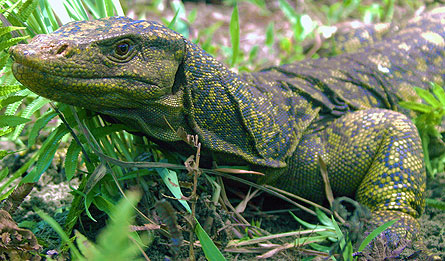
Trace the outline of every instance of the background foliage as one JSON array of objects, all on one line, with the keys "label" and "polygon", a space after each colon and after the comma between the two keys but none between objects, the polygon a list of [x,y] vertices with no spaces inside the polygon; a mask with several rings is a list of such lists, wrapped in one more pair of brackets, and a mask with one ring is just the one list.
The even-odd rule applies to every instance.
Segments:
[{"label": "background foliage", "polygon": [[[127,225],[134,219],[133,210],[138,198],[137,193],[124,194],[124,190],[137,187],[145,191],[139,205],[149,210],[164,194],[179,200],[185,196],[170,182],[164,182],[162,194],[146,193],[157,189],[164,180],[185,180],[190,180],[190,185],[180,185],[188,191],[196,187],[202,199],[209,192],[211,202],[219,203],[225,189],[218,176],[208,176],[206,171],[198,178],[201,173],[195,168],[186,170],[196,178],[191,179],[181,175],[185,168],[182,163],[186,159],[156,146],[143,137],[136,136],[124,131],[124,125],[109,124],[98,115],[84,109],[56,103],[34,94],[16,81],[10,71],[11,62],[7,50],[15,44],[24,43],[37,34],[50,33],[66,22],[133,13],[144,18],[145,12],[140,12],[142,5],[147,13],[199,44],[207,51],[238,71],[250,71],[269,66],[335,54],[335,42],[329,38],[320,40],[320,35],[328,34],[341,22],[356,19],[366,23],[391,21],[397,15],[396,8],[414,11],[423,3],[416,1],[402,1],[386,0],[378,2],[354,0],[320,3],[301,7],[292,1],[278,0],[271,4],[264,0],[222,1],[223,20],[196,26],[203,15],[195,5],[190,8],[179,1],[149,1],[138,7],[138,1],[122,1],[123,6],[116,0],[68,0],[64,1],[36,0],[13,1],[1,0],[0,65],[1,70],[0,89],[0,134],[2,141],[14,144],[13,149],[0,148],[0,157],[22,157],[20,163],[12,168],[4,166],[0,172],[0,199],[6,199],[22,183],[39,182],[54,169],[59,169],[64,183],[70,184],[74,198],[68,206],[60,207],[65,225],[61,227],[48,216],[36,210],[60,235],[54,240],[41,235],[42,222],[24,220],[20,225],[33,231],[48,249],[57,248],[57,242],[63,242],[60,248],[62,255],[69,249],[72,257],[79,259],[92,259],[105,260],[110,256],[128,259],[143,255],[137,249],[152,249],[155,239],[161,237],[170,241],[170,256],[176,257],[184,254],[183,234],[189,233],[188,241],[194,241],[194,235],[200,240],[205,256],[213,260],[223,259],[223,243],[214,233],[209,237],[199,222],[206,226],[208,220],[196,218],[195,207],[205,208],[202,201],[196,201],[192,190],[189,202],[170,200],[176,208],[171,208],[165,203],[158,204],[156,208],[160,220],[136,210],[138,224],[145,224],[146,228],[133,228],[140,233],[129,230]],[[314,253],[320,256],[334,255],[347,259],[362,251],[365,245],[354,246],[347,231],[340,229],[341,219],[334,220],[318,209],[310,214],[315,214],[322,225],[309,224],[293,215],[286,215],[307,229],[273,234],[262,231],[260,222],[249,222],[239,215],[246,229],[237,229],[239,239],[229,241],[226,249],[235,252],[248,252],[273,239],[281,243],[269,248],[263,247],[257,254],[272,258],[285,249],[293,249],[297,244],[302,253]],[[407,107],[422,113],[415,121],[422,135],[424,148],[428,151],[429,137],[442,138],[436,127],[440,124],[444,112],[445,98],[442,88],[434,85],[433,93],[418,93],[425,99],[426,104],[405,103]],[[246,14],[246,7],[255,8],[265,17],[273,17],[262,28],[260,44],[251,44],[243,35],[243,18]],[[85,215],[101,227],[104,219],[99,212],[111,217],[111,222],[103,232],[85,237],[86,231],[73,233],[73,228],[78,227],[80,215]],[[431,159],[427,153],[426,163],[431,176],[443,172],[444,156]],[[429,198],[429,203],[443,210],[443,201]],[[187,218],[176,221],[176,211],[182,211]],[[178,223],[182,224],[183,232],[175,233]],[[300,236],[287,241],[288,233]],[[185,255],[194,256],[194,251],[191,247]],[[284,26],[277,23],[275,17],[286,22]],[[132,163],[142,161],[157,162],[140,164]],[[208,182],[210,189],[205,189],[202,184]],[[229,37],[225,42],[221,32]],[[213,205],[206,211],[216,211]],[[54,163],[62,158],[63,164]],[[77,244],[72,243],[73,234]],[[108,157],[123,161],[112,161]],[[314,13],[313,7],[320,9]]]}]

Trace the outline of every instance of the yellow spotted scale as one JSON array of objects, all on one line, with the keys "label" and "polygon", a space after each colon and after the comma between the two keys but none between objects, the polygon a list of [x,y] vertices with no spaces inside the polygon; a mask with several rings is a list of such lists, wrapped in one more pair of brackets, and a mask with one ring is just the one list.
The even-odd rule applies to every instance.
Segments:
[{"label": "yellow spotted scale", "polygon": [[425,171],[419,135],[409,117],[414,116],[397,106],[401,100],[420,101],[412,87],[428,88],[430,80],[442,85],[445,71],[445,10],[438,9],[418,17],[399,27],[381,25],[363,27],[351,32],[348,37],[339,38],[341,55],[280,66],[253,73],[236,74],[183,36],[155,22],[119,17],[69,23],[50,35],[38,35],[28,44],[17,45],[10,50],[14,63],[12,69],[16,78],[34,92],[50,99],[87,108],[112,117],[144,133],[154,141],[177,149],[183,153],[190,153],[188,147],[174,131],[183,127],[187,133],[199,135],[203,157],[222,165],[249,164],[252,169],[266,173],[266,178],[258,181],[273,184],[314,201],[325,202],[326,198],[318,158],[325,162],[334,195],[354,197],[372,210],[376,226],[390,219],[401,218],[390,230],[397,235],[410,237],[417,232],[419,225],[416,219],[421,215],[425,204]]}]

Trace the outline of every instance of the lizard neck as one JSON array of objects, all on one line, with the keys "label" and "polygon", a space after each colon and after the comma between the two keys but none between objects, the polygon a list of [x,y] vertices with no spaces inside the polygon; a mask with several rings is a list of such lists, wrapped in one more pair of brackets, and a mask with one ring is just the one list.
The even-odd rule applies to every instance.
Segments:
[{"label": "lizard neck", "polygon": [[257,80],[249,74],[239,75],[233,72],[193,43],[187,42],[187,55],[184,61],[184,69],[186,82],[183,101],[187,124],[194,134],[198,135],[203,147],[213,151],[226,153],[240,157],[247,162],[256,165],[280,168],[286,166],[285,160],[292,155],[304,130],[316,116],[317,112],[306,101],[286,87],[275,81]]}]

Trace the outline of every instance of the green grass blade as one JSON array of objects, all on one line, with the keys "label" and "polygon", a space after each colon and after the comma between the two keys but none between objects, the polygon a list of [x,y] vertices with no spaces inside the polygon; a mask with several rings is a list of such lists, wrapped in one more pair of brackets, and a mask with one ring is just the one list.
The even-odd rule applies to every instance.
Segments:
[{"label": "green grass blade", "polygon": [[2,108],[8,105],[16,102],[20,102],[22,100],[26,97],[28,96],[11,96],[5,99],[0,102],[0,108]]},{"label": "green grass blade", "polygon": [[24,87],[20,84],[3,84],[5,85],[0,85],[0,96],[5,96],[11,93],[17,92],[18,91],[22,89]]},{"label": "green grass blade", "polygon": [[394,12],[395,0],[387,0],[382,2],[386,2],[385,8],[384,17],[383,21],[386,22],[391,22],[391,21],[393,18]]},{"label": "green grass blade", "polygon": [[35,212],[46,222],[56,231],[64,243],[67,244],[72,252],[73,256],[76,260],[85,260],[78,250],[74,245],[66,234],[63,229],[58,223],[58,222],[48,215],[41,210],[39,209],[35,209]]},{"label": "green grass blade", "polygon": [[28,20],[27,25],[28,23],[29,34],[31,37],[37,34],[47,34],[53,31],[51,24],[47,22],[45,5],[40,5],[41,12],[34,12],[30,17]]},{"label": "green grass blade", "polygon": [[28,0],[22,5],[21,5],[17,12],[17,18],[22,21],[27,21],[27,20],[33,11],[37,8],[38,4],[38,0]]},{"label": "green grass blade", "polygon": [[[195,228],[195,233],[200,241],[202,245],[204,253],[208,260],[225,260],[224,256],[221,253],[214,243],[207,234],[199,223],[195,218],[196,223]],[[176,172],[164,168],[160,169],[155,169],[161,177],[168,188],[175,198],[179,199],[182,198],[182,192],[181,192]],[[192,212],[186,200],[180,200],[179,201],[186,209],[189,213],[193,213]]]},{"label": "green grass blade", "polygon": [[330,218],[323,212],[318,208],[316,208],[316,211],[317,217],[323,225],[324,225],[328,227],[332,227],[333,225],[333,219]]},{"label": "green grass blade", "polygon": [[68,13],[63,2],[65,1],[51,0],[45,0],[44,7],[43,9],[42,7],[42,13],[44,16],[45,21],[44,22],[46,25],[48,20],[51,26],[50,30],[52,30],[51,32],[59,28],[59,24],[56,18],[56,15],[62,25],[67,23],[73,21],[68,14]]},{"label": "green grass blade", "polygon": [[108,0],[105,0],[105,6],[106,14],[107,18],[109,16],[113,16],[115,15],[113,6],[113,2]]},{"label": "green grass blade", "polygon": [[285,0],[279,0],[279,6],[282,11],[292,24],[295,24],[297,21],[298,15],[289,3]]},{"label": "green grass blade", "polygon": [[11,115],[0,115],[0,127],[8,127],[6,126],[13,127],[22,124],[23,124],[30,121],[30,119],[25,118],[17,116]]},{"label": "green grass blade", "polygon": [[363,251],[368,244],[380,234],[388,228],[398,221],[398,219],[394,220],[392,220],[385,223],[380,226],[372,231],[367,237],[363,240],[358,249],[358,253],[359,252]]},{"label": "green grass blade", "polygon": [[[70,0],[64,2],[68,12],[70,16],[71,17],[75,20],[88,20],[89,17],[88,16],[87,11],[86,11],[82,2],[83,1],[77,0]],[[89,10],[92,12],[94,17],[96,17],[94,14],[96,13],[94,9]]]},{"label": "green grass blade", "polygon": [[5,41],[0,42],[0,50],[3,50],[17,44],[18,43],[29,38],[29,36],[19,36],[21,37],[12,38]]},{"label": "green grass blade", "polygon": [[[91,16],[95,19],[97,19],[103,17],[105,14],[104,8],[102,4],[100,3],[104,1],[86,0],[82,2],[86,5],[86,10],[90,10],[91,14]],[[74,3],[73,2],[73,6],[75,6],[75,10],[77,10],[79,7]],[[98,3],[97,7],[96,8],[97,1]],[[83,9],[83,6],[82,7]]]},{"label": "green grass blade", "polygon": [[118,16],[124,16],[125,14],[123,10],[119,0],[111,0],[113,5],[116,10]]},{"label": "green grass blade", "polygon": [[[22,111],[21,116],[25,118],[30,118],[36,111],[41,109],[43,106],[48,104],[49,100],[43,97],[39,96],[38,98],[33,101]],[[14,132],[10,138],[14,140],[18,138],[24,127],[24,125],[19,125],[14,131]]]},{"label": "green grass blade", "polygon": [[[421,137],[422,149],[424,152],[428,152],[429,151],[428,149],[429,145],[430,137],[427,132],[422,132],[424,133],[420,133]],[[434,173],[432,165],[430,158],[429,153],[424,153],[424,158],[425,166],[427,170],[427,174],[428,172],[430,176],[433,177]]]},{"label": "green grass blade", "polygon": [[434,107],[440,107],[441,105],[439,101],[434,97],[434,95],[427,90],[422,89],[417,87],[414,88],[417,94],[426,102]]},{"label": "green grass blade", "polygon": [[337,237],[338,242],[339,240],[340,248],[343,250],[346,244],[345,238],[340,228],[335,220],[333,216],[331,216],[332,223],[334,227]]},{"label": "green grass blade", "polygon": [[13,31],[18,30],[26,29],[26,27],[9,26],[5,27],[0,27],[0,37],[4,35]]},{"label": "green grass blade", "polygon": [[67,181],[70,181],[74,176],[77,166],[79,156],[81,149],[81,147],[74,141],[73,140],[68,148],[65,159],[65,174]]},{"label": "green grass blade", "polygon": [[445,107],[445,91],[442,86],[439,85],[435,83],[431,83],[432,86],[432,90],[435,95],[443,107],[444,105]]},{"label": "green grass blade", "polygon": [[340,248],[342,251],[343,260],[352,260],[353,255],[353,249],[352,244],[349,240],[349,242],[346,242],[345,237],[340,228],[335,220],[333,216],[331,216],[330,222],[334,227],[336,232],[337,238],[339,241]]},{"label": "green grass blade", "polygon": [[65,125],[60,125],[44,142],[42,146],[39,151],[40,155],[37,161],[35,166],[30,173],[29,173],[22,179],[21,183],[26,183],[37,182],[44,171],[46,171],[51,163],[58,148],[61,139],[69,132]]},{"label": "green grass blade", "polygon": [[76,243],[78,247],[80,252],[85,256],[92,255],[93,252],[98,252],[96,245],[90,241],[83,235],[78,231],[76,229],[75,233]]},{"label": "green grass blade", "polygon": [[197,8],[195,8],[191,11],[190,12],[187,18],[187,19],[190,24],[193,24],[196,20],[198,12],[197,13]]},{"label": "green grass blade", "polygon": [[249,62],[252,63],[253,63],[253,61],[257,58],[259,49],[259,47],[260,46],[256,45],[255,46],[254,45],[249,53]]},{"label": "green grass blade", "polygon": [[408,109],[423,113],[428,113],[432,111],[434,109],[430,106],[425,104],[414,102],[401,101],[399,104],[403,107]]},{"label": "green grass blade", "polygon": [[195,233],[197,236],[202,246],[205,255],[208,261],[209,260],[213,260],[217,261],[222,260],[226,260],[225,258],[205,231],[200,224],[196,218],[195,219],[196,223],[195,228]]},{"label": "green grass blade", "polygon": [[71,17],[69,18],[76,21],[80,20],[84,20],[82,16],[78,13],[76,8],[74,4],[71,2],[65,1],[64,4],[68,17]]},{"label": "green grass blade", "polygon": [[427,198],[426,201],[426,205],[430,207],[436,208],[442,210],[444,210],[445,212],[445,202],[438,200]]},{"label": "green grass blade", "polygon": [[311,229],[315,229],[320,226],[318,226],[313,224],[311,224],[309,223],[304,221],[296,216],[296,215],[291,212],[289,212],[296,221],[299,222],[299,223],[307,228]]},{"label": "green grass blade", "polygon": [[178,15],[180,10],[178,9],[175,14],[171,21],[169,23],[167,27],[173,30],[174,30],[174,27],[176,23]]},{"label": "green grass blade", "polygon": [[105,10],[105,16],[113,16],[115,15],[113,6],[113,2],[109,0],[104,0]]},{"label": "green grass blade", "polygon": [[234,66],[237,62],[238,57],[239,53],[240,37],[239,16],[238,11],[238,7],[236,4],[233,9],[230,24],[230,35],[232,47],[232,57],[231,66]]},{"label": "green grass blade", "polygon": [[52,119],[56,116],[57,116],[57,113],[53,111],[51,111],[46,113],[36,120],[29,134],[28,143],[28,147],[30,147],[34,145],[37,137],[41,129]]},{"label": "green grass blade", "polygon": [[270,22],[266,30],[266,40],[265,42],[266,46],[271,47],[272,47],[275,41],[274,34],[275,29],[274,28],[274,23],[272,22]]},{"label": "green grass blade", "polygon": [[[7,167],[3,168],[5,169],[0,170],[0,181],[1,181],[6,177],[9,175],[9,168]],[[5,154],[7,155],[10,153]]]},{"label": "green grass blade", "polygon": [[178,18],[175,25],[175,31],[183,35],[187,38],[189,37],[189,29],[188,24],[182,19],[186,19],[186,13],[184,4],[180,1],[172,1],[171,4],[171,6],[173,10],[175,13],[178,12]]},{"label": "green grass blade", "polygon": [[188,204],[187,201],[180,199],[184,196],[183,195],[180,188],[179,183],[176,172],[163,168],[161,169],[157,168],[156,170],[161,177],[164,182],[164,183],[172,193],[175,198],[184,206],[189,213],[191,213],[191,209]]},{"label": "green grass blade", "polygon": [[[94,17],[96,18],[105,17],[107,16],[106,11],[106,4],[104,0],[96,0],[95,3],[96,9],[98,16]],[[93,10],[95,9],[92,3],[88,7],[89,10]],[[83,2],[87,3],[90,1],[85,1]]]},{"label": "green grass blade", "polygon": [[28,19],[27,24],[27,32],[30,37],[32,37],[37,34],[44,34],[48,32],[44,29],[41,28],[47,28],[44,24],[43,15],[42,17],[43,8],[41,4],[39,4],[40,11],[33,12]]},{"label": "green grass blade", "polygon": [[133,243],[129,238],[131,236],[130,225],[133,223],[135,207],[140,198],[140,193],[130,192],[126,193],[126,197],[121,199],[119,203],[114,207],[112,213],[110,213],[110,223],[99,235],[97,239],[97,249],[101,250],[92,256],[87,256],[87,260],[134,260],[138,257],[139,249],[134,241]]}]

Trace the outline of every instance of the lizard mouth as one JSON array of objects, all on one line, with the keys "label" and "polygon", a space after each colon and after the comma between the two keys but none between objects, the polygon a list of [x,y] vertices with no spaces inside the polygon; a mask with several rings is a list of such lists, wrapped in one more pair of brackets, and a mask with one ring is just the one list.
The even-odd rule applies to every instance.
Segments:
[{"label": "lizard mouth", "polygon": [[[34,92],[49,99],[77,106],[83,106],[88,108],[97,110],[107,108],[133,108],[141,105],[141,101],[147,101],[152,94],[161,91],[161,88],[155,85],[135,79],[120,77],[111,77],[84,75],[78,75],[78,73],[74,76],[66,69],[62,72],[55,70],[52,71],[33,62],[20,60],[15,60],[12,66],[12,71],[17,80]],[[148,97],[148,98],[141,99],[141,97]]]},{"label": "lizard mouth", "polygon": [[[60,76],[55,74],[51,74],[42,70],[16,62],[13,62],[12,69],[14,75],[18,81],[37,94],[52,100],[58,101],[73,105],[83,105],[86,101],[90,100],[90,106],[93,105],[94,98],[92,94],[86,92],[82,93],[78,88],[74,87],[72,79],[70,77]],[[77,84],[80,85],[79,80]]]},{"label": "lizard mouth", "polygon": [[[57,101],[77,106],[82,106],[94,110],[101,110],[107,108],[135,108],[142,105],[142,101],[147,102],[147,99],[140,99],[145,93],[160,90],[157,86],[134,80],[117,77],[82,78],[62,75],[19,63],[15,61],[12,66],[13,73],[17,80],[34,92],[44,97]],[[136,88],[128,88],[129,84]]]}]

